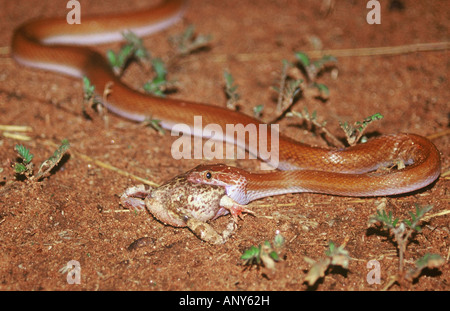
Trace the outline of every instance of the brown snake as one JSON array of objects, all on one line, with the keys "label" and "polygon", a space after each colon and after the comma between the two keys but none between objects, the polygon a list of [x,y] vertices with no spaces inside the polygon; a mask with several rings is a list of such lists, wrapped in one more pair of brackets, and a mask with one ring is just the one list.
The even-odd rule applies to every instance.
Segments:
[{"label": "brown snake", "polygon": [[[240,204],[245,204],[257,198],[291,192],[316,192],[348,196],[370,196],[391,195],[413,191],[428,185],[438,178],[441,164],[439,151],[429,140],[421,136],[412,134],[397,134],[383,136],[372,139],[365,143],[343,149],[329,149],[309,146],[280,135],[278,148],[279,158],[279,171],[257,174],[222,165],[202,166],[191,172],[188,179],[192,182],[226,186],[228,196]],[[217,124],[224,128],[227,124],[260,125],[259,121],[240,113],[219,107],[181,100],[159,98],[143,94],[126,86],[114,73],[103,56],[83,45],[118,40],[122,40],[121,31],[130,30],[141,36],[159,30],[172,24],[180,18],[185,6],[182,0],[170,0],[150,9],[121,15],[107,16],[83,17],[81,25],[68,25],[64,18],[35,20],[21,25],[14,32],[12,43],[12,54],[15,60],[24,65],[63,73],[78,77],[87,76],[97,90],[103,90],[109,82],[113,82],[112,90],[105,104],[109,110],[123,117],[136,121],[143,121],[150,117],[161,120],[161,125],[168,130],[177,124],[187,124],[195,133],[202,133],[203,128],[195,129],[194,116],[202,116],[202,124]],[[249,150],[248,137],[237,138],[224,135],[221,139]],[[401,169],[379,170],[401,161],[407,166]],[[272,136],[267,134],[265,145],[270,145]],[[261,134],[257,125],[257,136]]]}]

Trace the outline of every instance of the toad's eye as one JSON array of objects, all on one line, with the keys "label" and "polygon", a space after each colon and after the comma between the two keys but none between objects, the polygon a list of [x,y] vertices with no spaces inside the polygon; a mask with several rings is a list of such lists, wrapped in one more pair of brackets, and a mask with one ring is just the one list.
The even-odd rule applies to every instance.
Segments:
[{"label": "toad's eye", "polygon": [[211,172],[206,172],[205,176],[207,180],[208,179],[211,179],[212,177],[212,176]]}]

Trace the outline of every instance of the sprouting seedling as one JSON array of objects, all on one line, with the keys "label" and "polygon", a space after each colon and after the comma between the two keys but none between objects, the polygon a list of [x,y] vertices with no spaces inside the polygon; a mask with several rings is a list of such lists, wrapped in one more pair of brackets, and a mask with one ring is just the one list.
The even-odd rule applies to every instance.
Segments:
[{"label": "sprouting seedling", "polygon": [[161,125],[161,121],[157,119],[150,118],[146,118],[143,122],[143,125],[148,126],[149,126],[155,130],[160,134],[163,135],[165,134],[165,130],[164,129]]},{"label": "sprouting seedling", "polygon": [[261,105],[254,106],[253,109],[253,113],[254,117],[259,119],[260,118],[261,118],[263,110],[264,110],[264,105],[260,104]]},{"label": "sprouting seedling", "polygon": [[419,206],[416,206],[416,214],[410,212],[410,214],[412,221],[407,219],[399,223],[399,218],[393,218],[391,210],[388,214],[383,209],[381,212],[377,210],[377,214],[373,216],[368,220],[370,224],[377,222],[379,222],[391,232],[394,236],[399,248],[399,272],[402,273],[403,271],[404,259],[404,253],[406,249],[406,246],[410,237],[413,232],[419,232],[422,230],[418,224],[425,213],[432,209],[431,205],[423,208],[419,208]]},{"label": "sprouting seedling", "polygon": [[445,263],[439,255],[431,254],[427,254],[417,261],[414,269],[405,274],[404,271],[404,256],[407,245],[413,233],[417,232],[421,232],[421,228],[419,224],[426,213],[431,210],[433,206],[429,205],[421,208],[416,204],[416,213],[409,212],[411,219],[405,219],[401,221],[397,218],[393,218],[392,212],[387,213],[383,210],[378,212],[369,219],[369,224],[377,223],[381,223],[383,227],[388,229],[393,236],[399,250],[399,260],[398,273],[392,277],[386,288],[390,287],[392,284],[405,278],[409,280],[416,278],[424,268],[436,268]]},{"label": "sprouting seedling", "polygon": [[289,117],[293,116],[297,117],[305,121],[309,131],[313,131],[313,128],[319,132],[323,133],[327,142],[331,145],[338,147],[345,147],[343,143],[326,128],[327,121],[319,122],[317,115],[317,111],[314,110],[311,114],[305,105],[302,112],[294,110],[292,110],[285,115]]},{"label": "sprouting seedling", "polygon": [[245,260],[245,265],[259,265],[263,264],[266,268],[273,269],[275,266],[275,262],[279,260],[278,254],[272,249],[270,242],[266,241],[257,247],[253,246],[249,249],[245,251],[241,257],[241,259]]},{"label": "sprouting seedling", "polygon": [[25,175],[28,179],[33,173],[33,163],[31,162],[34,156],[30,152],[25,146],[21,145],[16,145],[15,148],[16,152],[18,153],[20,158],[22,159],[22,163],[17,162],[14,165],[15,172],[18,174]]},{"label": "sprouting seedling", "polygon": [[83,76],[83,95],[84,93],[83,100],[83,113],[86,114],[86,107],[95,107],[98,105],[102,105],[102,103],[100,99],[96,96],[95,91],[95,86],[91,84],[90,79],[85,76]]},{"label": "sprouting seedling", "polygon": [[[329,90],[326,85],[316,82],[317,75],[325,68],[327,64],[338,61],[332,56],[325,56],[318,60],[311,62],[309,57],[304,53],[298,51],[295,55],[298,61],[297,65],[284,59],[282,62],[281,78],[278,86],[272,88],[278,93],[277,108],[278,115],[270,123],[274,123],[280,120],[282,117],[295,114],[290,111],[291,108],[300,94],[306,98],[320,98],[325,101],[329,96]],[[319,125],[316,121],[310,118],[305,118],[301,117],[311,124]],[[333,136],[333,145],[338,146],[343,145]],[[324,126],[321,125],[317,127],[322,130],[326,130]],[[300,72],[299,67],[304,69],[303,74]],[[332,136],[329,132],[325,135]],[[302,76],[307,78],[305,79],[299,78]],[[319,95],[317,95],[317,91],[319,91]]]},{"label": "sprouting seedling", "polygon": [[326,55],[319,59],[312,62],[309,57],[306,53],[300,52],[296,52],[295,55],[297,59],[299,64],[304,70],[308,84],[307,89],[318,89],[320,98],[327,99],[329,96],[329,91],[328,87],[324,84],[316,81],[319,74],[326,68],[330,66],[335,66],[337,60],[334,56]]},{"label": "sprouting seedling", "polygon": [[33,164],[32,162],[33,156],[27,148],[21,145],[16,145],[15,148],[19,155],[22,159],[22,163],[16,163],[14,166],[16,173],[26,176],[29,180],[39,180],[43,177],[49,172],[58,164],[65,152],[69,149],[70,145],[67,139],[64,139],[61,144],[54,153],[39,166],[38,173],[33,177]]},{"label": "sprouting seedling", "polygon": [[166,78],[167,70],[163,60],[159,58],[152,58],[150,53],[144,46],[142,40],[132,32],[125,32],[123,35],[127,43],[116,53],[111,50],[107,51],[107,57],[114,71],[117,75],[121,75],[129,62],[134,59],[138,61],[148,69],[152,69],[156,76],[152,80],[145,83],[143,87],[146,92],[160,97],[164,97],[166,91],[175,84],[172,82],[168,82]]},{"label": "sprouting seedling", "polygon": [[240,258],[245,261],[244,265],[249,265],[247,266],[256,265],[264,265],[266,268],[273,269],[275,268],[275,262],[280,261],[279,256],[276,250],[281,248],[284,244],[284,239],[281,234],[277,234],[274,239],[273,246],[268,240],[258,246],[253,246],[246,250]]},{"label": "sprouting seedling", "polygon": [[233,110],[236,109],[236,105],[240,97],[240,95],[237,91],[238,86],[234,84],[234,79],[232,75],[232,74],[227,71],[224,71],[225,87],[225,92],[227,96],[227,101],[226,105],[228,108]]},{"label": "sprouting seedling", "polygon": [[67,139],[63,139],[65,140],[62,140],[61,144],[53,154],[52,156],[51,156],[40,165],[38,172],[35,178],[38,180],[53,169],[60,161],[63,156],[69,148],[70,146],[69,142]]},{"label": "sprouting seedling", "polygon": [[303,82],[303,79],[292,79],[288,77],[288,72],[289,68],[295,66],[287,60],[283,60],[282,63],[283,64],[282,69],[280,81],[278,87],[272,87],[278,94],[277,107],[277,111],[280,112],[288,110],[294,102],[297,95],[302,91],[301,86]]},{"label": "sprouting seedling", "polygon": [[[137,60],[148,70],[154,70],[155,76],[153,79],[145,83],[143,87],[146,92],[160,97],[164,97],[166,92],[174,87],[175,83],[167,80],[167,71],[166,66],[161,58],[152,58],[150,52],[144,46],[142,40],[134,32],[129,31],[122,34],[127,43],[116,53],[110,49],[106,56],[115,73],[120,76],[124,71],[128,63],[133,60]],[[200,35],[195,35],[194,26],[190,26],[181,34],[170,39],[175,43],[176,49],[176,56],[183,56],[209,44],[210,36]],[[170,65],[171,60],[167,61]]]},{"label": "sprouting seedling", "polygon": [[[356,122],[352,125],[348,124],[348,122],[343,122],[345,123],[340,122],[340,125],[344,132],[346,136],[347,142],[352,146],[356,144],[362,138],[363,134],[369,125],[375,121],[381,120],[384,116],[379,113],[377,113],[373,115],[366,118],[362,121],[358,121]],[[364,138],[363,143],[365,140]]]},{"label": "sprouting seedling", "polygon": [[165,92],[167,92],[170,88],[174,87],[175,83],[173,82],[167,81],[166,77],[167,75],[167,70],[165,65],[161,58],[152,58],[151,62],[154,73],[155,71],[155,76],[152,80],[145,83],[143,87],[146,92],[160,97],[165,97]]},{"label": "sprouting seedling", "polygon": [[95,90],[95,86],[91,84],[91,81],[85,76],[83,76],[83,90],[84,94],[83,101],[83,114],[88,115],[86,111],[86,106],[94,109],[101,115],[104,120],[106,125],[108,125],[107,111],[106,104],[108,95],[112,92],[112,88],[113,84],[112,82],[107,83],[103,92],[103,97],[99,98],[96,94]]},{"label": "sprouting seedling", "polygon": [[191,53],[194,51],[208,46],[212,39],[212,35],[201,35],[203,34],[195,35],[195,25],[189,25],[183,33],[171,37],[170,40],[175,47],[176,52],[179,56],[183,56]]},{"label": "sprouting seedling", "polygon": [[[346,146],[334,135],[326,128],[327,123],[326,121],[318,122],[317,112],[314,110],[311,114],[306,106],[302,111],[291,110],[290,112],[286,113],[286,116],[289,117],[295,116],[305,121],[308,127],[307,129],[310,131],[314,128],[315,130],[324,134],[328,143],[333,146],[341,148]],[[363,135],[369,124],[375,121],[383,119],[383,117],[379,112],[373,115],[366,118],[362,121],[358,121],[351,125],[347,122],[338,122],[346,135],[346,139],[349,145],[352,146],[357,144],[360,139],[362,143],[363,142],[367,142],[367,138]],[[402,164],[402,163],[398,162],[397,164],[400,169]]]},{"label": "sprouting seedling", "polygon": [[150,58],[150,54],[143,44],[141,39],[137,35],[130,31],[122,34],[126,42],[116,54],[113,50],[108,50],[106,56],[111,66],[116,74],[120,76],[123,72],[128,62],[133,58],[144,64],[148,63]]},{"label": "sprouting seedling", "polygon": [[319,59],[312,62],[309,57],[306,53],[300,52],[296,52],[295,55],[300,64],[305,70],[309,82],[314,82],[320,72],[330,65],[334,65],[337,61],[335,57],[330,55],[326,55]]},{"label": "sprouting seedling", "polygon": [[143,43],[142,39],[137,36],[136,34],[131,31],[128,31],[123,33],[123,35],[126,40],[129,44],[133,46],[134,50],[133,51],[133,56],[140,60],[150,59],[150,54],[143,44]]},{"label": "sprouting seedling", "polygon": [[410,269],[406,275],[406,279],[411,280],[415,279],[420,276],[421,272],[426,268],[431,269],[435,269],[440,267],[445,264],[445,260],[439,255],[438,254],[434,254],[426,253],[426,254],[417,260],[415,261],[414,268]]},{"label": "sprouting seedling", "polygon": [[91,84],[90,80],[85,76],[83,76],[83,85],[84,97],[84,101],[87,102],[93,100],[95,97],[95,86]]},{"label": "sprouting seedling", "polygon": [[313,286],[320,278],[324,277],[326,272],[330,266],[340,266],[345,269],[347,269],[349,264],[350,258],[348,251],[344,249],[344,244],[338,247],[330,240],[329,247],[324,254],[327,256],[316,261],[308,257],[303,258],[312,265],[307,275],[304,280],[309,286]]}]

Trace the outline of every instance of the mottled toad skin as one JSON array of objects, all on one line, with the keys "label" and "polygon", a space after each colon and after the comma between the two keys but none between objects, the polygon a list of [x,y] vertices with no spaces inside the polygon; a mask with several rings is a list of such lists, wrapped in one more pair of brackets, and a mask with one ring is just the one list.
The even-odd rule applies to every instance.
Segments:
[{"label": "mottled toad skin", "polygon": [[[128,188],[121,197],[121,204],[126,207],[137,210],[141,210],[146,207],[153,216],[165,224],[177,227],[187,227],[201,239],[213,244],[220,244],[225,243],[227,239],[235,228],[235,223],[231,222],[221,236],[206,222],[222,215],[228,214],[229,210],[233,211],[236,207],[235,202],[226,196],[225,188],[219,186],[190,183],[186,180],[186,173],[174,178],[165,183],[158,188],[152,189],[145,185],[140,185]],[[238,211],[248,211],[240,209]]]}]

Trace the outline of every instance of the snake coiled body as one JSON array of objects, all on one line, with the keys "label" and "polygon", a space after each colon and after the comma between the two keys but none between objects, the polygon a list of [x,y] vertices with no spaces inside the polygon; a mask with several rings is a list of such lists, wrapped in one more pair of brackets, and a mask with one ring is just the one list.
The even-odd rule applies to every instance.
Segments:
[{"label": "snake coiled body", "polygon": [[[68,25],[64,18],[47,19],[31,21],[20,26],[15,30],[12,41],[12,54],[15,60],[24,65],[59,72],[77,77],[86,76],[100,93],[112,81],[113,86],[105,104],[109,110],[125,118],[136,121],[144,121],[150,117],[160,120],[163,127],[170,130],[177,124],[187,124],[194,135],[201,135],[203,128],[195,128],[194,116],[202,116],[202,125],[217,124],[223,128],[228,124],[259,125],[259,121],[241,113],[216,106],[180,100],[161,98],[143,94],[126,86],[114,73],[103,56],[89,48],[81,45],[121,40],[123,31],[130,30],[141,36],[160,30],[179,20],[185,7],[184,0],[170,0],[150,9],[124,15],[85,17],[80,25]],[[440,154],[432,142],[422,136],[410,134],[397,134],[378,137],[366,143],[343,149],[331,149],[314,147],[297,142],[280,134],[277,149],[279,160],[278,169],[283,170],[257,174],[221,165],[201,167],[196,170],[198,174],[190,176],[193,182],[208,183],[202,174],[208,171],[223,174],[215,181],[232,189],[233,179],[227,184],[223,181],[231,176],[238,179],[246,177],[247,189],[233,191],[246,191],[245,196],[232,198],[242,205],[260,197],[291,192],[316,192],[350,196],[361,196],[390,195],[413,191],[431,184],[440,174]],[[250,145],[247,136],[241,138],[225,134],[218,139],[235,144],[248,150]],[[380,171],[381,168],[395,164],[400,161],[406,164],[405,168]],[[272,135],[268,132],[264,142],[266,146],[271,146]],[[259,127],[256,125],[258,138],[260,136]]]}]

